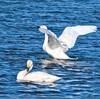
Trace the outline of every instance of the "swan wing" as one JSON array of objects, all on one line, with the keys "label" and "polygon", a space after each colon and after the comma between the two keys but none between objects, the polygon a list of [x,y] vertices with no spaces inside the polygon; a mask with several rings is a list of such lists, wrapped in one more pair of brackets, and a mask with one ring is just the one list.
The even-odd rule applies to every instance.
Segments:
[{"label": "swan wing", "polygon": [[66,27],[63,32],[59,38],[59,40],[62,44],[62,46],[63,44],[65,49],[64,52],[65,52],[69,49],[67,48],[72,48],[74,46],[78,36],[80,35],[84,35],[89,33],[94,32],[98,29],[97,28],[96,26],[74,26],[72,27]]},{"label": "swan wing", "polygon": [[29,81],[40,82],[56,82],[54,81],[61,79],[58,77],[44,72],[38,71],[36,72],[34,72],[27,74],[25,79]]},{"label": "swan wing", "polygon": [[50,47],[49,48],[53,50],[58,48],[62,48],[62,47],[56,35],[51,31],[46,29],[40,28],[39,31],[43,33],[47,34],[48,38],[48,45],[46,45]]}]

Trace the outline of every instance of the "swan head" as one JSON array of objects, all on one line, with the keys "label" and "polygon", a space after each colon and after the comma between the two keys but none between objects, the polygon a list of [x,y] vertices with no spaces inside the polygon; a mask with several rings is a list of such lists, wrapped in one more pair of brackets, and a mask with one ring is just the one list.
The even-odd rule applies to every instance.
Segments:
[{"label": "swan head", "polygon": [[27,63],[27,69],[24,70],[19,72],[17,75],[17,80],[24,80],[24,78],[27,74],[33,67],[33,63],[32,60],[28,60]]},{"label": "swan head", "polygon": [[43,25],[39,26],[38,27],[38,28],[43,29],[47,29],[47,26]]},{"label": "swan head", "polygon": [[33,67],[33,63],[32,60],[28,60],[27,63],[27,69],[28,73]]}]

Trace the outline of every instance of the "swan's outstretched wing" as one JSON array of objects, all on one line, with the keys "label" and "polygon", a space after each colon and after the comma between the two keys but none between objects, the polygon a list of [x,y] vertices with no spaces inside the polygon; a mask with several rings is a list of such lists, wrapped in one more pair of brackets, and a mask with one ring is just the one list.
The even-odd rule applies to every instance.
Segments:
[{"label": "swan's outstretched wing", "polygon": [[78,36],[80,35],[84,35],[89,33],[94,32],[98,29],[97,28],[96,26],[76,26],[72,27],[66,27],[63,32],[59,38],[59,40],[60,40],[63,45],[64,43],[64,47],[67,49],[63,51],[67,51],[68,48],[72,48],[74,45]]},{"label": "swan's outstretched wing", "polygon": [[51,31],[46,29],[40,28],[39,31],[43,33],[46,33],[48,36],[48,45],[46,45],[50,47],[49,48],[53,50],[58,48],[62,48],[62,47],[58,39],[57,40],[57,36]]}]

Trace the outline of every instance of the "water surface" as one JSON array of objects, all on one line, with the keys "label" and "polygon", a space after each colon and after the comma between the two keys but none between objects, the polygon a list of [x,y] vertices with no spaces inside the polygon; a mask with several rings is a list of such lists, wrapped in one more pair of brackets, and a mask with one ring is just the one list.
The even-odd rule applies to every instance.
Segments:
[{"label": "water surface", "polygon": [[[54,0],[17,0],[1,0],[0,3],[0,98],[49,98],[67,98],[74,99],[78,98],[83,99],[87,98],[89,99],[93,98],[97,99],[100,98],[100,14],[100,4],[98,0],[58,0],[60,1]],[[97,32],[83,36],[79,37],[74,47],[66,53],[71,57],[77,57],[80,59],[74,61],[68,60],[69,61],[61,60],[56,60],[43,51],[42,46],[44,39],[44,35],[38,31],[37,26],[42,24],[46,24],[50,30],[51,29],[58,37],[62,33],[63,29],[67,26],[84,25],[96,25],[98,28]],[[26,61],[31,58],[34,62],[34,69],[31,71],[38,71],[38,70],[46,72],[61,77],[62,79],[54,84],[44,85],[33,83],[24,83],[16,82],[16,76],[19,71],[23,70],[26,66]]]}]

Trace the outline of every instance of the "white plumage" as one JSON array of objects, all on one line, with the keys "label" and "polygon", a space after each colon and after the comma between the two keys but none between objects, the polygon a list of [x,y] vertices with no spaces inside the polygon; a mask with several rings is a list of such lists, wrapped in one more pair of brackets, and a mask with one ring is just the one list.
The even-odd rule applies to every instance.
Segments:
[{"label": "white plumage", "polygon": [[97,28],[96,26],[80,26],[66,27],[63,32],[58,39],[57,37],[52,31],[48,30],[46,26],[45,25],[41,25],[40,27],[39,25],[39,31],[45,34],[45,38],[43,46],[43,49],[49,54],[53,57],[57,59],[74,59],[72,58],[71,58],[67,55],[64,53],[69,50],[68,49],[73,47],[74,46],[78,36],[83,35],[94,32],[96,32]]},{"label": "white plumage", "polygon": [[55,82],[55,81],[60,79],[61,78],[56,76],[43,72],[40,71],[34,72],[29,73],[29,72],[33,67],[33,62],[30,60],[28,60],[27,63],[27,69],[24,70],[19,72],[17,75],[17,81],[31,82],[29,81],[31,81],[39,83],[51,83]]}]

